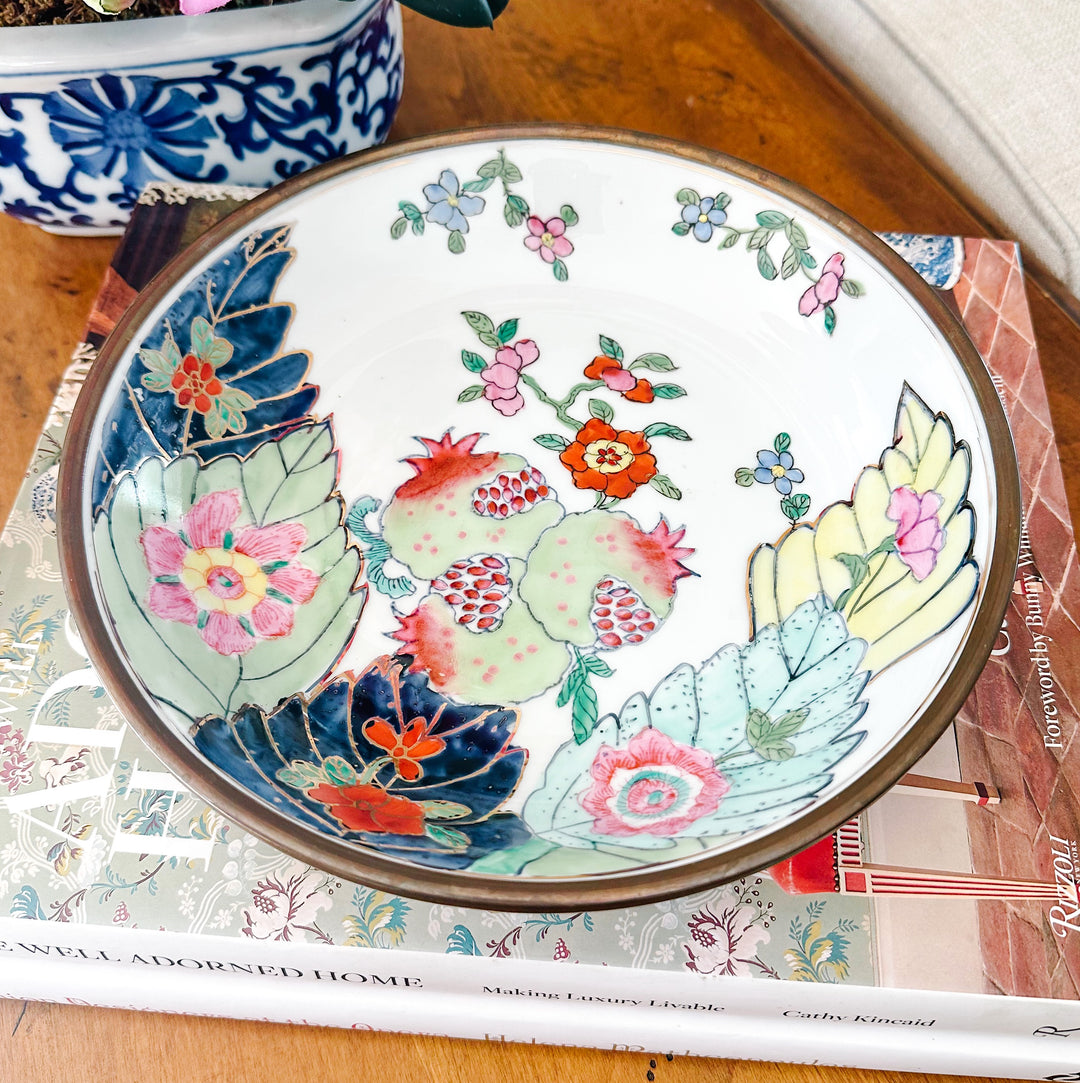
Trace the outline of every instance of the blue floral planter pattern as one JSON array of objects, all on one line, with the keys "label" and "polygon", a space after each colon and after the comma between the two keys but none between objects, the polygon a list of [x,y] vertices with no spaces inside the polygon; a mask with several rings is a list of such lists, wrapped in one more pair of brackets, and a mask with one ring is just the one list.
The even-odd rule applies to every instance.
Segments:
[{"label": "blue floral planter pattern", "polygon": [[[57,231],[114,231],[122,228],[143,186],[154,180],[269,186],[317,164],[385,140],[401,96],[403,73],[400,11],[394,0],[341,4],[336,0],[301,0],[294,9],[323,7],[327,19],[295,25],[286,8],[244,10],[199,17],[209,29],[217,17],[257,19],[281,21],[281,42],[238,52],[223,45],[203,45],[195,58],[169,56],[163,43],[161,61],[109,65],[111,70],[87,70],[81,65],[43,75],[14,72],[12,63],[0,57],[0,204],[5,212]],[[168,34],[172,19],[143,20],[157,24]],[[84,27],[55,27],[39,30],[82,31]],[[123,49],[109,52],[122,59]]]}]

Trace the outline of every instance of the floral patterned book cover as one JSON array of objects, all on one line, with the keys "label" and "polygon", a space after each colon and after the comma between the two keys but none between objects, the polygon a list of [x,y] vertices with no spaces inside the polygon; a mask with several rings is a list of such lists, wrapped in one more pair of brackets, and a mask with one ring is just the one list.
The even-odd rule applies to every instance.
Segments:
[{"label": "floral patterned book cover", "polygon": [[[251,192],[160,187],[144,192],[52,410],[0,544],[0,995],[470,1036],[804,1060],[906,1069],[1044,1077],[1067,1043],[1044,1040],[1080,1031],[1080,910],[1074,873],[1080,827],[1073,704],[1080,693],[1078,559],[1015,245],[996,241],[888,234],[884,238],[952,301],[991,371],[1017,438],[1026,525],[1012,602],[989,665],[953,726],[900,786],[834,835],[778,867],[687,898],[608,911],[528,914],[480,911],[412,900],[341,880],[294,860],[227,821],[158,764],[109,699],[69,616],[58,562],[54,507],[58,460],[74,399],[103,339],[135,294],[165,262]],[[989,1058],[1008,1005],[1013,1053],[974,1068],[964,1041],[976,1030]],[[843,1022],[860,1024],[883,1035],[845,1053]],[[439,992],[479,997],[475,1011]],[[1017,1014],[1014,997],[1030,998],[1030,1013]],[[768,1052],[754,1034],[770,1026]],[[521,1000],[544,1006],[522,1015]],[[302,1008],[291,990],[303,982]]]}]

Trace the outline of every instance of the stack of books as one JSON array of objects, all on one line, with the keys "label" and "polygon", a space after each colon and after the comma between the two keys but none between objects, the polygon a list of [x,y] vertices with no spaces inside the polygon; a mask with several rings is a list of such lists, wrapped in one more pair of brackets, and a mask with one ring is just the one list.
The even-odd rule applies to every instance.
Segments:
[{"label": "stack of books", "polygon": [[120,245],[0,542],[0,996],[464,1037],[985,1076],[1080,1080],[1080,900],[1077,893],[1080,770],[1074,704],[1080,701],[1080,586],[1075,543],[1015,245],[987,240],[886,235],[956,307],[994,377],[1015,436],[1022,476],[1025,526],[1011,604],[989,663],[959,717],[917,769],[870,809],[815,846],[773,869],[683,899],[599,912],[528,914],[486,912],[412,900],[341,880],[289,858],[224,819],[158,764],[107,696],[69,617],[57,555],[55,505],[58,460],[73,402],[98,348],[131,299],[169,259],[247,194],[160,187],[145,194]]}]

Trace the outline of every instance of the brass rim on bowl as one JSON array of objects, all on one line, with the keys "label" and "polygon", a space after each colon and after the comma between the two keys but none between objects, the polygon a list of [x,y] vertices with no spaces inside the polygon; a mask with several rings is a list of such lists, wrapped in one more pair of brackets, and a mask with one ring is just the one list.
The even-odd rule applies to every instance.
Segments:
[{"label": "brass rim on bowl", "polygon": [[[117,706],[163,765],[215,808],[255,835],[296,858],[351,881],[419,899],[492,909],[543,910],[614,907],[685,895],[771,866],[822,838],[869,805],[921,759],[956,716],[989,657],[1008,604],[1020,542],[1021,502],[1018,466],[1007,420],[989,373],[963,326],[943,298],[883,241],[823,199],[763,169],[712,150],[658,136],[586,126],[520,125],[472,129],[414,139],[348,156],[285,181],[227,216],[168,264],[136,298],[105,343],[76,402],[61,462],[57,502],[61,566],[74,618],[92,662]],[[946,679],[912,723],[865,771],[787,826],[770,828],[722,852],[585,877],[500,877],[463,870],[447,871],[417,865],[354,845],[303,825],[273,809],[209,763],[175,731],[160,724],[154,702],[130,674],[121,649],[99,605],[85,529],[89,514],[84,468],[102,395],[133,337],[155,306],[211,251],[273,207],[316,185],[421,152],[476,143],[545,140],[635,148],[721,170],[783,197],[844,235],[890,274],[930,320],[956,358],[988,432],[996,498],[993,552],[983,575],[981,603]]]}]

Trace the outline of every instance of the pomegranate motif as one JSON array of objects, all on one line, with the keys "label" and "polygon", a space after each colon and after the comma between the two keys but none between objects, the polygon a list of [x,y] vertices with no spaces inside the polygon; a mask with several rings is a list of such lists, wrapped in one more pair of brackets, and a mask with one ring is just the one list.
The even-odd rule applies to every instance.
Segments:
[{"label": "pomegranate motif", "polygon": [[481,434],[474,433],[454,442],[448,431],[439,440],[419,438],[428,455],[406,459],[416,474],[398,487],[383,516],[383,537],[393,556],[420,578],[429,580],[441,575],[454,562],[479,552],[502,554],[507,557],[525,557],[540,533],[563,516],[563,509],[539,472],[520,455],[497,452],[473,452]]}]

